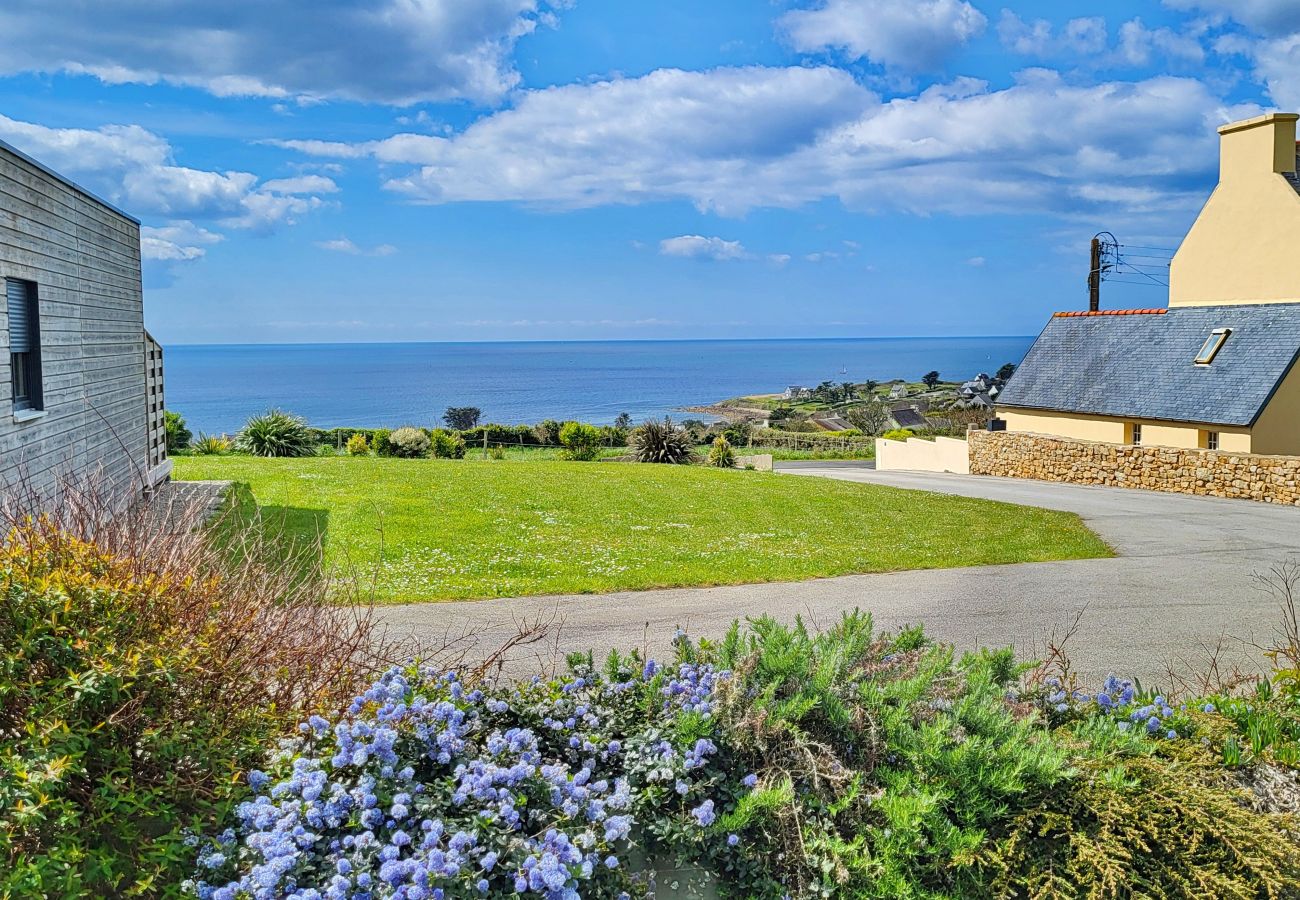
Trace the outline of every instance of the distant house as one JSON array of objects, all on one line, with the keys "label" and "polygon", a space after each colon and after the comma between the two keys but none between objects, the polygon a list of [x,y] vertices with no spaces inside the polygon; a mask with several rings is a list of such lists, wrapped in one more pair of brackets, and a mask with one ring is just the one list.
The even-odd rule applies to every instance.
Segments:
[{"label": "distant house", "polygon": [[908,429],[913,431],[929,429],[930,424],[925,415],[915,407],[907,406],[900,406],[892,409],[890,413],[890,427],[894,429]]},{"label": "distant house", "polygon": [[811,399],[813,395],[813,390],[805,386],[793,385],[787,387],[781,396],[783,400],[799,402]]},{"label": "distant house", "polygon": [[901,383],[893,386],[888,395],[888,400],[897,400],[907,397],[909,392],[906,383]]},{"label": "distant house", "polygon": [[1049,322],[997,400],[1007,430],[1110,443],[1300,456],[1300,303],[1300,178],[1297,174],[1296,116],[1279,112],[1221,127],[1220,181],[1172,260],[1168,308],[1057,313]]},{"label": "distant house", "polygon": [[812,422],[821,429],[832,432],[850,430],[855,426],[837,414],[834,415],[813,417]]},{"label": "distant house", "polygon": [[169,474],[163,419],[162,348],[144,331],[139,222],[17,150],[0,141],[0,273],[6,301],[0,309],[0,390],[10,403],[7,410],[0,409],[0,490],[10,490],[20,481],[36,491],[48,492],[62,476],[98,477],[102,491],[122,500],[152,488]]}]

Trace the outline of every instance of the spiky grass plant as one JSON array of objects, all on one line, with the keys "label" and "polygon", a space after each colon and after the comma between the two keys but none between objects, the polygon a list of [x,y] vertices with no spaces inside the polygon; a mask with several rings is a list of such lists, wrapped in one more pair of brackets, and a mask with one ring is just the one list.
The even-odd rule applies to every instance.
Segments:
[{"label": "spiky grass plant", "polygon": [[684,431],[675,427],[670,418],[666,417],[662,420],[649,420],[633,431],[629,439],[629,447],[634,460],[643,463],[686,464],[693,462],[695,458],[694,449],[689,435]]},{"label": "spiky grass plant", "polygon": [[315,454],[316,440],[306,421],[302,418],[280,410],[272,410],[264,414],[250,418],[237,437],[235,442],[236,450],[260,457],[305,457]]},{"label": "spiky grass plant", "polygon": [[197,455],[223,455],[231,452],[233,446],[231,440],[223,435],[208,435],[202,433],[191,445],[191,451]]},{"label": "spiky grass plant", "polygon": [[724,468],[734,468],[736,464],[736,455],[732,445],[725,437],[721,435],[714,439],[708,453],[708,464],[713,467]]}]

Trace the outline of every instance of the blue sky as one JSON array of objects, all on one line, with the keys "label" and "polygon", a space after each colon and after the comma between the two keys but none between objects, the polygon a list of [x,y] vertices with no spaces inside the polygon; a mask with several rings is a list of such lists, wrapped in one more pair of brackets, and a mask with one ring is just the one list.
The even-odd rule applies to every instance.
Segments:
[{"label": "blue sky", "polygon": [[[1087,239],[1105,228],[1130,245],[1174,247],[1214,183],[1217,124],[1272,109],[1300,108],[1300,4],[1292,0],[1183,0],[1071,3],[940,0],[658,0],[654,4],[588,0],[239,0],[207,5],[175,0],[7,0],[0,14],[0,136],[140,217],[145,225],[147,324],[164,343],[1035,334],[1048,312],[1084,304]],[[1108,306],[1163,305],[1164,289],[1114,283],[1104,293]]]}]

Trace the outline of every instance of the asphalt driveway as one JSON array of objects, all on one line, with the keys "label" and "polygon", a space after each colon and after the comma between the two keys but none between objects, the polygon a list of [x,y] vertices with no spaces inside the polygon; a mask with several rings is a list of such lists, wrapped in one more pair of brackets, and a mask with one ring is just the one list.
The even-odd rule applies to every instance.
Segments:
[{"label": "asphalt driveway", "polygon": [[[486,653],[512,632],[521,618],[555,618],[560,624],[544,651],[535,646],[516,654],[509,665],[518,672],[536,665],[536,655],[581,649],[641,646],[662,655],[675,626],[681,625],[697,635],[718,635],[735,619],[767,613],[787,621],[800,613],[813,622],[828,623],[853,606],[870,610],[882,628],[922,621],[931,635],[962,647],[1012,645],[1026,655],[1037,655],[1054,630],[1059,634],[1082,609],[1082,623],[1068,645],[1081,674],[1098,679],[1111,672],[1136,675],[1148,684],[1163,680],[1169,664],[1183,672],[1203,666],[1206,648],[1223,642],[1227,651],[1221,663],[1256,670],[1262,662],[1257,646],[1271,643],[1279,619],[1278,602],[1253,576],[1300,554],[1300,508],[1112,488],[1088,487],[986,477],[874,471],[863,466],[801,466],[788,469],[788,477],[826,477],[956,494],[1077,512],[1118,554],[1118,558],[850,576],[801,582],[383,607],[380,615],[393,634],[432,638],[451,632],[475,631],[474,654]],[[971,540],[996,540],[996,535],[972,534]]]}]

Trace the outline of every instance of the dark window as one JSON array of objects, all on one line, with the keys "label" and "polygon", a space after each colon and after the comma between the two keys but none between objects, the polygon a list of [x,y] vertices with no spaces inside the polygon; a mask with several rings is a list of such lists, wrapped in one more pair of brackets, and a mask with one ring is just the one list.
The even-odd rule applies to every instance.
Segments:
[{"label": "dark window", "polygon": [[1215,431],[1207,431],[1205,434],[1205,448],[1212,451],[1217,451],[1219,448],[1219,432]]},{"label": "dark window", "polygon": [[36,284],[11,278],[5,281],[9,331],[9,343],[13,410],[43,410],[40,349],[39,311]]},{"label": "dark window", "polygon": [[1131,438],[1130,443],[1134,445],[1141,445],[1142,441],[1142,424],[1134,423],[1130,425],[1131,433]]}]

